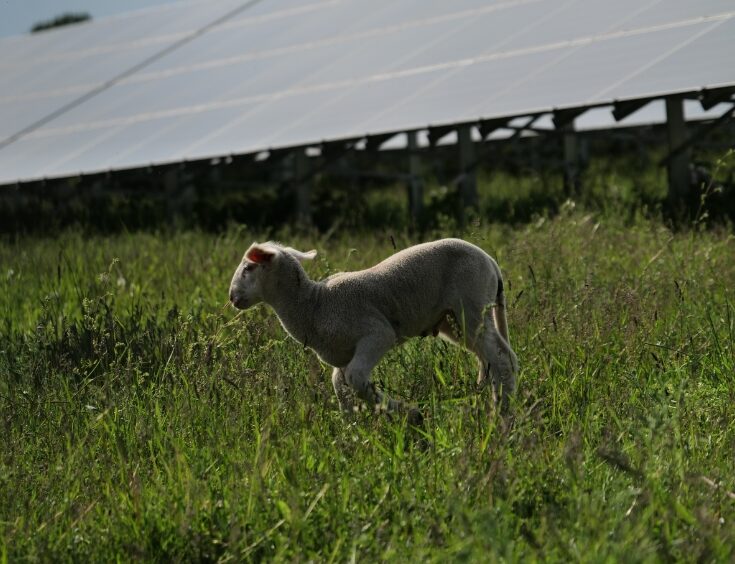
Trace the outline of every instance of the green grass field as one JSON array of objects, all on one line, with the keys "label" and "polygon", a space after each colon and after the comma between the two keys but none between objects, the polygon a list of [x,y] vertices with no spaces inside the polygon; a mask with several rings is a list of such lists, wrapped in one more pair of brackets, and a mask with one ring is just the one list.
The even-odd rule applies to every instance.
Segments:
[{"label": "green grass field", "polygon": [[[192,232],[87,237],[69,231],[56,238],[26,238],[0,245],[0,562],[33,561],[378,561],[733,561],[735,550],[735,241],[730,229],[691,229],[673,234],[657,220],[589,214],[565,207],[559,216],[515,228],[474,224],[461,235],[496,256],[508,281],[510,335],[522,367],[511,417],[502,420],[493,414],[489,395],[474,392],[475,357],[435,339],[415,340],[387,355],[373,376],[397,397],[420,403],[426,417],[427,449],[402,423],[366,413],[347,423],[337,409],[327,366],[285,335],[273,313],[263,305],[239,315],[225,306],[230,277],[247,245],[263,235],[233,228],[221,236]],[[308,271],[315,277],[368,266],[394,252],[391,235],[399,249],[419,241],[399,233],[339,234],[328,238],[281,233],[278,238],[295,247],[321,252]],[[449,228],[424,238],[457,235]]]}]

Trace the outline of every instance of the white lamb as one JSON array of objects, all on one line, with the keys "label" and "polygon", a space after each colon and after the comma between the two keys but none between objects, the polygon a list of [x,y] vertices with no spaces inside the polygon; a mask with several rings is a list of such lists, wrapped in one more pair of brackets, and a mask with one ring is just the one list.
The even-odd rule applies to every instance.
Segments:
[{"label": "white lamb", "polygon": [[336,274],[322,281],[311,281],[299,262],[316,257],[316,251],[302,252],[270,242],[251,245],[234,274],[229,293],[231,303],[238,309],[245,309],[262,302],[269,304],[275,311],[284,328],[294,339],[315,351],[320,359],[334,367],[332,381],[341,409],[348,412],[354,409],[349,388],[371,406],[382,406],[389,411],[407,414],[410,422],[419,425],[422,420],[420,412],[386,396],[370,382],[370,372],[387,351],[411,337],[434,335],[465,346],[477,355],[480,365],[478,384],[484,383],[488,375],[492,375],[493,390],[504,408],[514,390],[518,361],[509,343],[505,307],[506,303],[500,269],[495,261],[479,247],[458,239],[443,239],[410,247],[365,270]]}]

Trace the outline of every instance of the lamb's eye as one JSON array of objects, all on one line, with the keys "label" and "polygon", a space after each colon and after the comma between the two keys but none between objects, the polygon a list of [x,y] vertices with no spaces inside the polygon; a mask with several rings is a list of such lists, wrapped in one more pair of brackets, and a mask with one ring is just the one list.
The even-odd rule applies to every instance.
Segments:
[{"label": "lamb's eye", "polygon": [[242,276],[245,277],[246,273],[251,272],[257,266],[253,263],[248,263],[246,264],[245,264],[242,270]]}]

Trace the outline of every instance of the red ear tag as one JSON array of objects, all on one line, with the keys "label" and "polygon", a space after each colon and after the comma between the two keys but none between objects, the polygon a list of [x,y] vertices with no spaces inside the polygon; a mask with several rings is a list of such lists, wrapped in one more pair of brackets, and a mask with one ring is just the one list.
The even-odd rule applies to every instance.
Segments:
[{"label": "red ear tag", "polygon": [[270,262],[273,256],[273,253],[267,252],[261,249],[257,248],[253,248],[247,253],[246,257],[253,262],[259,264],[265,264]]}]

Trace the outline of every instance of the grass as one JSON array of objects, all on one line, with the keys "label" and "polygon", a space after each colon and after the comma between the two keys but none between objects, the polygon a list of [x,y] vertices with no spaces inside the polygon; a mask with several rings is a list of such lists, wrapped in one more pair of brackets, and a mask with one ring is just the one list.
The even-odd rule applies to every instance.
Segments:
[{"label": "grass", "polygon": [[[498,257],[509,286],[511,339],[523,367],[511,417],[503,421],[492,415],[488,396],[473,391],[474,358],[435,339],[415,340],[387,355],[373,376],[397,396],[419,402],[426,413],[430,447],[423,450],[401,422],[364,414],[348,424],[338,412],[326,366],[285,335],[273,313],[263,306],[239,315],[224,306],[230,277],[246,245],[264,236],[235,228],[220,236],[191,232],[85,237],[77,233],[0,243],[0,561],[180,561],[307,560],[320,561],[609,561],[731,561],[735,556],[735,480],[732,469],[735,446],[735,240],[729,230],[670,232],[659,221],[583,213],[566,204],[559,216],[515,228],[474,224],[462,235]],[[281,238],[297,248],[318,248],[321,254],[309,269],[313,277],[369,265],[393,252],[390,234],[340,234],[327,239],[282,233]],[[393,232],[398,248],[417,241]]]}]

